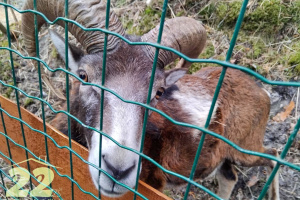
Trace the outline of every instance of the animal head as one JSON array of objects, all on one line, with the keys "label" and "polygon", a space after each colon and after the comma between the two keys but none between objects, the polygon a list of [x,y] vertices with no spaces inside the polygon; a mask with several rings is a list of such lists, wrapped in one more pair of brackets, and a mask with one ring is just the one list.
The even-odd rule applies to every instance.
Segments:
[{"label": "animal head", "polygon": [[[156,48],[145,45],[130,45],[114,35],[108,35],[105,80],[105,86],[118,94],[124,99],[138,102],[146,103],[148,90]],[[137,105],[124,103],[114,95],[108,92],[104,92],[103,125],[103,131],[110,136],[120,144],[136,150],[140,150],[142,127],[145,109]],[[89,162],[98,166],[101,158],[101,167],[119,181],[131,187],[135,186],[139,156],[118,146],[108,138],[102,137],[102,152],[99,156],[100,141],[99,133],[79,127],[77,131],[72,129],[72,133],[78,131],[86,138],[89,149]],[[85,31],[69,22],[69,30],[82,45],[87,54],[69,44],[68,58],[70,71],[76,74],[83,80],[90,83],[101,85],[104,42],[105,35],[99,31]],[[167,20],[165,24],[161,44],[175,49],[192,58],[197,58],[204,47],[206,39],[206,32],[202,25],[194,19],[183,17]],[[83,84],[77,82],[72,102],[77,104],[72,114],[78,118],[87,125],[100,129],[100,120],[101,90],[94,86]],[[106,2],[99,0],[82,1],[78,0],[69,0],[69,18],[88,28],[105,28],[105,18]],[[155,94],[160,88],[165,86],[166,82],[164,71],[164,66],[174,61],[178,56],[171,52],[164,50],[159,50],[157,65],[150,103],[155,104]],[[116,184],[104,174],[99,174],[97,169],[90,167],[91,176],[96,187],[100,185],[101,193],[107,196],[116,197],[125,194],[128,190]],[[109,21],[109,30],[117,33],[131,41],[156,42],[158,35],[159,25],[141,37],[126,35],[121,23],[115,14],[111,11]],[[64,0],[38,0],[36,9],[41,12],[50,20],[54,20],[58,17],[64,17]],[[32,13],[25,13],[22,19],[22,29],[25,45],[31,57],[35,55],[36,50],[34,36],[34,19]],[[62,58],[66,57],[64,40],[54,32],[50,32],[52,39]],[[33,0],[27,0],[24,9],[33,9]],[[38,16],[38,29],[46,22]],[[190,63],[182,62],[180,67],[187,67]],[[59,25],[64,26],[64,21],[58,21]]]}]

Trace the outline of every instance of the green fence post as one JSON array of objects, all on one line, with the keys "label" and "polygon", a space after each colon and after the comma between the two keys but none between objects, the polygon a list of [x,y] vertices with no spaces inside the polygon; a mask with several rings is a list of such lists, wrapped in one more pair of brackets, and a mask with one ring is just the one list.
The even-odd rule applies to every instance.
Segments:
[{"label": "green fence post", "polygon": [[[244,16],[248,2],[248,0],[245,0],[241,8],[241,9],[235,28],[228,52],[227,51],[226,62],[229,62],[230,59],[232,54],[233,49],[235,45],[236,41]],[[226,73],[227,68],[228,67],[224,66],[223,67],[214,95],[212,102],[207,119],[205,124],[205,128],[206,130],[209,126],[210,122],[213,112],[219,93]],[[190,179],[193,179],[196,169],[199,158],[200,157],[205,138],[206,134],[206,133],[203,132],[199,144],[195,157],[195,158],[191,172],[190,177]],[[184,197],[184,199],[187,199],[190,188],[190,184],[188,184],[186,190]]]},{"label": "green fence post", "polygon": [[[36,57],[39,58],[40,58],[39,47],[38,30],[37,18],[37,14],[34,14],[34,25],[35,33],[36,51]],[[41,62],[37,61],[38,73],[39,84],[40,98],[43,99],[43,90],[42,85],[41,68],[40,63]],[[43,128],[45,134],[47,134],[46,131],[46,123],[45,116],[44,103],[41,101],[40,100],[42,112]],[[46,158],[47,162],[50,162],[48,147],[48,143],[46,135],[44,138],[45,142]],[[34,5],[34,10],[38,11],[37,10],[36,0],[33,1]],[[52,183],[50,183],[50,188],[52,188]],[[49,165],[48,168],[50,169]]]},{"label": "green fence post", "polygon": [[[156,70],[157,62],[158,57],[160,48],[156,48],[151,75],[148,92],[147,99],[147,103],[145,104],[149,105],[151,100],[152,86],[153,88],[154,79]],[[161,41],[166,14],[168,2],[168,0],[164,0],[164,1],[161,18],[159,31],[157,40],[157,44],[159,44],[162,42]],[[146,107],[144,117],[142,133],[140,151],[141,154],[142,152],[144,147],[144,143],[146,131],[146,127],[147,123],[149,110]],[[135,191],[139,190],[138,189],[138,184],[139,174],[141,166],[141,157],[139,157],[137,172],[136,182]],[[136,192],[133,199],[136,200]]]},{"label": "green fence post", "polygon": [[[8,47],[11,48],[10,28],[9,25],[8,10],[6,5],[4,8],[5,8],[6,24],[7,33],[8,43]],[[17,86],[15,72],[13,57],[12,52],[10,52],[10,59],[12,71],[13,79],[13,83],[16,88]],[[18,114],[20,119],[22,119],[20,106],[18,92],[19,91],[15,90],[15,93],[18,110]],[[22,134],[24,144],[25,148],[27,146],[26,141],[25,135],[24,132],[23,124],[21,123],[20,123]],[[29,160],[28,162],[27,160],[27,165],[28,171],[30,171],[30,169]],[[32,181],[30,177],[30,187],[32,191]],[[27,151],[26,153],[25,151],[26,157],[26,159],[28,160],[28,155]],[[7,0],[3,0],[5,1],[3,2],[7,4]]]},{"label": "green fence post", "polygon": [[[300,127],[300,118],[299,118],[297,123],[293,131],[288,139],[287,143],[284,148],[280,156],[281,159],[284,159],[294,140],[297,135],[298,132]],[[266,193],[274,178],[279,169],[280,165],[280,164],[277,163],[269,177],[263,189],[258,198],[258,200],[262,200]]]},{"label": "green fence post", "polygon": [[[102,66],[102,75],[101,86],[104,87],[105,83],[106,64],[107,52],[107,44],[108,34],[106,33],[105,32],[104,43],[103,59]],[[103,127],[103,120],[104,100],[104,96],[105,94],[103,89],[101,89],[101,96],[100,115],[100,129],[99,129],[102,133]],[[107,0],[106,8],[105,27],[106,30],[109,30],[109,26],[110,8],[110,0]],[[99,134],[100,147],[99,148],[99,168],[101,168],[102,148],[102,134]],[[101,190],[100,185],[99,183],[98,192],[98,196],[100,200],[101,198]],[[100,177],[100,170],[98,176]]]}]

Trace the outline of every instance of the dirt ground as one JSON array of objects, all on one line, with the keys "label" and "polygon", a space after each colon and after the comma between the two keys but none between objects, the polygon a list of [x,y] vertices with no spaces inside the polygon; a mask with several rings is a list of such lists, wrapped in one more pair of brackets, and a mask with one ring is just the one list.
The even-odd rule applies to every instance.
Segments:
[{"label": "dirt ground", "polygon": [[[299,88],[294,87],[272,86],[263,83],[264,88],[271,94],[271,109],[270,118],[267,126],[264,143],[265,146],[275,148],[281,153],[293,129],[300,114],[300,96]],[[287,44],[283,42],[287,40],[285,37],[281,38],[277,34],[277,40],[271,44],[262,42],[263,48],[267,48],[267,52],[263,53],[257,57],[251,59],[245,56],[248,47],[252,51],[253,46],[246,44],[242,38],[244,33],[238,41],[231,61],[240,65],[247,66],[273,80],[295,81],[299,81],[299,75],[293,72],[287,73],[288,70],[284,68],[285,65],[275,60],[269,59],[270,56],[279,57],[290,52],[282,52],[280,45],[286,45],[290,48],[294,48],[293,43],[300,41],[291,39],[291,43]],[[242,168],[236,167],[239,172],[239,180],[233,192],[231,200],[257,199],[266,181],[266,172],[264,167],[246,168]],[[129,33],[142,34],[149,29],[143,23],[145,16],[142,14],[150,8],[146,6],[145,1],[113,0],[112,6],[126,27]],[[18,87],[30,95],[35,96],[39,96],[38,75],[36,70],[31,62],[14,55],[14,60],[17,79]],[[204,23],[208,33],[207,49],[213,48],[212,52],[205,51],[203,57],[221,59],[226,55],[232,33],[224,29],[219,29],[211,23]],[[300,198],[300,172],[285,166],[281,166],[279,171],[280,191],[280,195],[281,199],[295,200]],[[57,53],[54,49],[49,37],[48,33],[45,28],[40,33],[41,58],[47,62],[51,68],[64,67],[62,60],[58,58]],[[190,1],[170,1],[168,15],[169,19],[181,11],[185,14],[189,11],[187,16],[198,18],[197,11],[201,5],[203,7],[210,5],[210,1],[204,1],[198,4],[187,5]],[[11,85],[12,77],[10,69],[9,53],[0,49],[0,80]],[[64,101],[50,88],[48,84],[43,83],[43,97],[52,105],[54,109],[59,110]],[[58,89],[63,94],[65,94],[65,75],[59,72],[55,73],[51,73],[44,68],[44,71],[47,75],[53,87]],[[287,155],[286,160],[300,166],[300,136],[299,132]],[[21,105],[41,118],[41,107],[39,102],[20,94]],[[22,43],[22,35],[19,35],[19,22],[15,22],[11,17],[12,24],[11,25],[18,36],[16,41],[11,45],[25,56],[27,54]],[[182,199],[184,195],[186,186],[179,188],[165,189],[164,193],[174,199]],[[206,194],[198,188],[192,186],[188,200],[201,199],[212,199]],[[157,23],[158,17],[156,12],[161,12],[161,2],[154,1],[151,8],[154,13],[150,16],[153,24]],[[217,191],[217,183],[214,177],[200,182],[206,187],[215,192]],[[0,84],[0,93],[11,99],[15,99],[15,92],[9,89]],[[45,109],[47,122],[54,117],[53,113],[47,106]],[[6,39],[5,35],[0,33],[0,44],[4,46]],[[10,2],[18,8],[22,6],[22,0]],[[199,65],[192,65],[191,73],[205,66]],[[76,43],[75,39],[70,37],[71,43]],[[52,27],[56,29],[62,33],[62,28]],[[0,161],[0,166],[6,164]],[[143,27],[143,29],[137,29],[137,27]],[[253,38],[261,37],[255,35]]]}]

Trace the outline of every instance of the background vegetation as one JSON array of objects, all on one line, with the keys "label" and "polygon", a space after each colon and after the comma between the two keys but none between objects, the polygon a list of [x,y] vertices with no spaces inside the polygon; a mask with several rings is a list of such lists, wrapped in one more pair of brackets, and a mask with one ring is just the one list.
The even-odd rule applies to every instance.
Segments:
[{"label": "background vegetation", "polygon": [[[268,78],[275,79],[287,80],[293,77],[300,75],[300,0],[250,0],[248,5],[247,10],[233,55],[232,62],[251,68]],[[199,58],[211,58],[224,60],[237,18],[239,14],[242,1],[240,0],[221,1],[211,0],[196,1],[192,0],[169,0],[167,17],[170,18],[178,16],[188,16],[202,21],[207,30],[209,39],[206,48]],[[114,4],[129,34],[142,35],[150,30],[159,23],[163,1],[154,1],[151,6],[145,7],[142,2],[137,1],[115,0]],[[191,67],[190,72],[194,72],[207,65],[205,64],[195,64]],[[133,5],[136,8],[132,9]]]}]

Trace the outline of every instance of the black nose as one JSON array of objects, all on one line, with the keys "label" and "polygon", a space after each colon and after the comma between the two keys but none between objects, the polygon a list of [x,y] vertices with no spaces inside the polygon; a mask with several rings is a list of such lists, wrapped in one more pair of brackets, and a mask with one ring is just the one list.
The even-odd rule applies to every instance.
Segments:
[{"label": "black nose", "polygon": [[109,170],[108,173],[113,176],[116,180],[120,180],[126,177],[131,173],[129,172],[132,172],[135,167],[135,163],[130,167],[124,170],[121,170],[117,169],[110,163],[105,159],[104,160],[104,155],[103,158],[105,164]]}]

